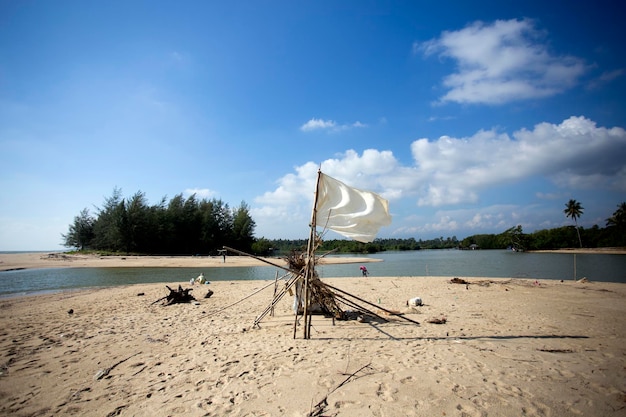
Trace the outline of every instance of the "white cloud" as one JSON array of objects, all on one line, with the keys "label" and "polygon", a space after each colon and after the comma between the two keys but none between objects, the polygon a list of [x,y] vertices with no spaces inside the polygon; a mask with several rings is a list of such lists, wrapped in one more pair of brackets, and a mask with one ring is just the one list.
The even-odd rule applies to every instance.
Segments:
[{"label": "white cloud", "polygon": [[[306,226],[309,222],[313,203],[315,184],[319,164],[309,162],[301,166],[295,168],[296,173],[290,173],[279,179],[276,189],[265,193],[254,200],[256,206],[251,211],[257,223],[259,235],[265,235],[282,231],[281,237],[306,236],[306,229],[302,230],[302,225]],[[369,150],[365,150],[361,156],[353,150],[349,150],[335,158],[325,160],[321,165],[322,171],[354,187],[381,193],[386,198],[399,195],[399,190],[392,187],[382,187],[388,175],[393,174],[396,170],[398,163],[390,151]],[[295,230],[293,224],[298,225]]]},{"label": "white cloud", "polygon": [[538,199],[545,200],[561,200],[566,198],[565,194],[561,193],[548,193],[538,192],[535,194]]},{"label": "white cloud", "polygon": [[209,199],[217,195],[217,192],[214,191],[209,189],[203,188],[205,189],[195,188],[189,188],[184,191],[184,195],[188,197],[194,194],[195,194],[198,199]]},{"label": "white cloud", "polygon": [[530,223],[530,221],[536,213],[537,209],[533,206],[527,207],[522,207],[515,205],[510,205],[499,204],[483,207],[477,207],[437,211],[433,217],[439,221],[432,223],[426,222],[419,226],[415,227],[415,232],[426,234],[440,233],[450,235],[462,231],[466,233],[476,234],[490,232],[495,230],[500,232],[519,224],[525,227],[529,227],[533,228],[539,226]]},{"label": "white cloud", "polygon": [[334,120],[329,120],[317,119],[313,118],[308,121],[300,127],[300,130],[304,132],[309,132],[315,130],[325,130],[330,132],[334,132],[346,130],[354,128],[364,128],[369,125],[357,121],[353,123],[338,125]]},{"label": "white cloud", "polygon": [[[564,187],[561,192],[586,189],[626,190],[626,131],[621,128],[597,127],[594,122],[583,117],[571,117],[558,124],[540,123],[531,130],[523,129],[509,134],[482,130],[470,137],[458,138],[444,136],[434,140],[424,138],[414,141],[410,146],[414,161],[413,166],[402,166],[391,151],[365,150],[361,155],[352,149],[322,162],[321,167],[324,172],[352,186],[377,192],[391,201],[392,215],[395,207],[408,202],[422,210],[432,207],[463,205],[479,202],[485,191],[505,186],[512,186],[538,178],[551,181],[554,186]],[[271,231],[284,231],[294,221],[305,226],[309,222],[318,163],[308,162],[278,180],[276,189],[256,198],[254,215],[262,234],[267,234]],[[497,206],[498,210],[509,210],[507,215],[498,217],[495,210],[484,209],[480,212],[441,212],[435,217],[440,220],[434,223],[422,222],[420,232],[444,230],[455,231],[460,229],[487,230],[491,227],[503,230],[515,224],[524,224],[524,218],[531,218],[518,208]],[[411,224],[398,224],[399,230],[411,230]],[[534,193],[540,199],[553,198],[548,194]],[[401,218],[394,216],[394,224]],[[285,232],[279,236],[291,236]]]},{"label": "white cloud", "polygon": [[444,215],[439,217],[439,221],[437,223],[433,223],[425,224],[424,229],[426,231],[442,232],[443,231],[448,232],[452,232],[458,229],[458,222],[451,217],[446,215]]},{"label": "white cloud", "polygon": [[512,137],[492,131],[480,131],[470,138],[452,138],[444,136],[437,140],[419,139],[411,145],[415,166],[415,190],[419,196],[418,204],[424,206],[435,206],[477,201],[479,193],[487,188],[516,182],[535,176],[545,176],[560,186],[578,189],[591,188],[620,189],[625,188],[626,156],[626,131],[621,128],[597,128],[595,123],[583,117],[571,117],[558,125],[543,123],[536,125],[534,129],[514,132]]},{"label": "white cloud", "polygon": [[332,128],[336,126],[336,122],[329,120],[328,121],[321,119],[317,119],[313,118],[308,121],[300,127],[300,130],[305,131],[309,131]]},{"label": "white cloud", "polygon": [[623,76],[626,72],[624,69],[618,69],[616,70],[610,71],[602,73],[597,79],[591,81],[587,87],[587,89],[592,90],[598,89],[611,82]]},{"label": "white cloud", "polygon": [[[548,193],[533,192],[536,198],[544,202],[583,189],[626,191],[626,133],[625,129],[599,127],[592,121],[583,117],[571,117],[559,124],[543,123],[508,134],[494,130],[482,130],[469,137],[459,138],[445,136],[432,140],[425,138],[415,140],[410,146],[413,157],[412,166],[403,166],[391,152],[369,149],[360,154],[352,149],[321,162],[322,171],[354,187],[376,192],[388,199],[394,220],[392,235],[420,234],[488,233],[505,230],[518,223],[527,228],[550,227],[533,222],[536,218],[553,219],[546,225],[560,225],[562,210],[544,212],[545,208],[502,204],[480,208],[476,206],[485,194],[501,187],[508,190],[541,178],[544,190],[546,181],[555,187]],[[306,236],[310,217],[319,163],[308,162],[278,180],[276,188],[255,199],[253,213],[260,235],[275,234],[282,237]],[[437,207],[451,208],[431,213]],[[500,203],[507,203],[510,193]]]},{"label": "white cloud", "polygon": [[552,55],[545,44],[541,43],[543,33],[536,29],[532,20],[513,20],[499,20],[489,25],[479,21],[457,31],[444,31],[440,37],[421,43],[415,43],[413,47],[415,52],[420,52],[427,56],[437,54],[445,58],[450,58],[456,62],[456,72],[445,77],[442,84],[449,90],[439,99],[442,102],[499,104],[512,101],[552,96],[574,86],[587,68],[582,59],[565,55],[558,56]]}]

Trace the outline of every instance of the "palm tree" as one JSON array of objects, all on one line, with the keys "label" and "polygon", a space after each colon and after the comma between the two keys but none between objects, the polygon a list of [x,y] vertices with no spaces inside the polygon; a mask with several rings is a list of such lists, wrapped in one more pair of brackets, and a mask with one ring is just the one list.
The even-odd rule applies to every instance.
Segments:
[{"label": "palm tree", "polygon": [[622,203],[618,205],[618,209],[613,213],[613,216],[606,221],[607,226],[619,226],[617,227],[623,226],[626,222],[626,202],[622,202]]},{"label": "palm tree", "polygon": [[570,217],[574,220],[579,241],[581,249],[582,247],[582,241],[580,235],[579,229],[577,224],[577,220],[583,213],[584,209],[579,202],[571,198],[566,204],[566,209],[564,209],[564,214],[565,212],[566,217]]},{"label": "palm tree", "polygon": [[626,202],[622,202],[622,203],[618,205],[618,209],[614,212],[612,216],[606,220],[606,224],[607,228],[610,228],[614,241],[615,245],[626,245]]}]

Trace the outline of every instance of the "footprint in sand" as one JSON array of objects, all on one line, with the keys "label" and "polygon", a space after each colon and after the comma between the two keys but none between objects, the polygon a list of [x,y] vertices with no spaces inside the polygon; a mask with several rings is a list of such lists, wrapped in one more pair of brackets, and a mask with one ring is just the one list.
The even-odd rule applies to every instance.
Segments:
[{"label": "footprint in sand", "polygon": [[395,399],[393,396],[391,391],[386,383],[380,383],[377,390],[376,395],[384,401],[395,401]]}]

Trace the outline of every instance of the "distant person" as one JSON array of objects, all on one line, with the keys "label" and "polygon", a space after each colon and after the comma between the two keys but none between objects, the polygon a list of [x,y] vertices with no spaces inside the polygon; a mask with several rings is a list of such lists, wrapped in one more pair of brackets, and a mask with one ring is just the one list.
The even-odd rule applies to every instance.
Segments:
[{"label": "distant person", "polygon": [[369,273],[366,267],[364,266],[360,266],[359,270],[360,269],[362,273],[363,278],[364,277],[366,277],[370,274]]}]

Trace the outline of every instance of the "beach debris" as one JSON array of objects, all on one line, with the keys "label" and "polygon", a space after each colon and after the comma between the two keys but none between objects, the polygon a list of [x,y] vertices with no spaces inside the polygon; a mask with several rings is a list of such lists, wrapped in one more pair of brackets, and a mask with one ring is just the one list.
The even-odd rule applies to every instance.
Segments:
[{"label": "beach debris", "polygon": [[110,367],[98,370],[98,371],[94,377],[94,380],[99,380],[107,376],[114,368],[118,366],[122,363],[128,360],[137,355],[141,354],[143,352],[139,352],[119,361],[111,366]]},{"label": "beach debris", "polygon": [[115,408],[115,409],[106,415],[106,417],[112,417],[120,415],[124,409],[125,409],[129,406],[127,405],[122,405]]},{"label": "beach debris", "polygon": [[74,311],[73,309],[69,309],[67,313],[71,315],[72,313],[73,315]]},{"label": "beach debris", "polygon": [[[310,262],[310,259],[318,259],[323,258],[313,255],[314,250],[321,242],[321,238],[316,235],[316,239],[310,238],[314,243],[306,254],[298,251],[292,251],[290,256],[286,257],[287,267],[273,263],[267,260],[224,245],[224,249],[241,255],[248,256],[287,271],[285,286],[281,291],[275,291],[273,299],[269,305],[254,321],[253,328],[258,328],[262,319],[273,310],[274,306],[287,294],[293,294],[294,298],[293,310],[295,314],[294,323],[294,339],[299,322],[299,316],[304,316],[305,339],[310,339],[311,315],[319,313],[334,320],[344,319],[344,306],[350,307],[361,314],[366,321],[370,315],[384,322],[390,321],[368,309],[364,304],[382,311],[391,316],[419,325],[418,321],[406,317],[404,313],[389,310],[321,281],[317,272],[314,268],[310,269],[316,262]],[[274,281],[268,285],[277,285]],[[305,302],[307,298],[309,302]]]},{"label": "beach debris", "polygon": [[164,304],[165,306],[180,303],[190,303],[191,301],[195,301],[195,299],[190,293],[193,289],[189,288],[184,290],[180,284],[177,290],[172,289],[166,285],[166,287],[171,292],[166,296],[161,298],[153,302],[151,305],[155,304],[163,300],[166,300]]},{"label": "beach debris", "polygon": [[469,284],[469,282],[463,279],[456,277],[455,277],[450,280],[450,283],[459,284]]},{"label": "beach debris", "polygon": [[329,392],[322,400],[317,403],[307,415],[307,417],[321,417],[325,415],[326,410],[325,410],[328,406],[328,396],[330,395],[340,388],[353,380],[363,377],[358,375],[361,371],[368,370],[374,373],[374,369],[371,367],[371,363],[368,363],[360,368],[356,371],[350,374],[343,374],[348,376],[338,385]]},{"label": "beach debris", "polygon": [[[57,259],[64,260],[71,260],[70,256],[67,255],[62,253],[51,253],[47,255],[47,258],[50,259],[59,260]],[[44,259],[43,256],[42,259]]]},{"label": "beach debris", "polygon": [[209,289],[207,293],[204,297],[205,298],[210,298],[214,293],[213,291]]},{"label": "beach debris", "polygon": [[341,315],[334,317],[334,319],[342,321],[347,321],[354,320],[360,323],[381,322],[387,322],[388,320],[384,318],[377,314],[376,315],[362,312],[362,311],[345,310]]},{"label": "beach debris", "polygon": [[199,284],[209,284],[209,283],[206,279],[203,272],[194,279],[191,279],[190,281],[190,285]]},{"label": "beach debris", "polygon": [[428,323],[437,324],[445,324],[447,321],[446,317],[442,316],[443,317],[435,317],[428,320]]},{"label": "beach debris", "polygon": [[585,277],[583,278],[582,278],[576,281],[578,283],[587,283],[590,281]]},{"label": "beach debris", "polygon": [[539,351],[551,353],[573,353],[575,352],[571,349],[556,349],[538,348],[540,349],[536,349]]},{"label": "beach debris", "polygon": [[421,297],[415,297],[408,300],[407,299],[406,305],[409,306],[422,306],[423,304]]}]

